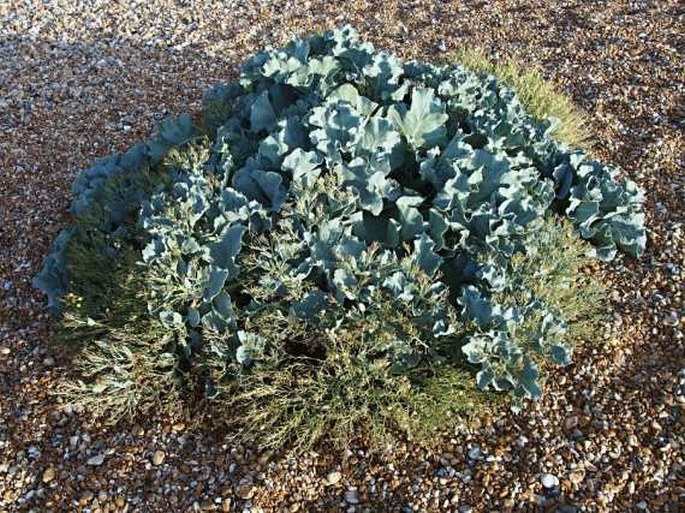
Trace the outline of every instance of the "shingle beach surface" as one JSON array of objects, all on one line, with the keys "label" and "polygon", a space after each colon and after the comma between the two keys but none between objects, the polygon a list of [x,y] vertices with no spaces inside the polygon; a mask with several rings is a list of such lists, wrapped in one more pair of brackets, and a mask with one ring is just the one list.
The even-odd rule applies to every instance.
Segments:
[{"label": "shingle beach surface", "polygon": [[[617,511],[685,512],[685,338],[685,60],[685,8],[678,1],[352,1],[348,2],[290,1],[40,1],[0,0],[0,511],[158,512],[195,511]],[[598,270],[612,290],[605,341],[574,354],[574,364],[551,375],[545,398],[517,415],[498,410],[473,429],[446,434],[439,450],[431,452],[408,442],[370,456],[361,445],[342,453],[329,453],[325,447],[297,459],[256,453],[248,447],[231,447],[218,435],[193,431],[181,421],[160,416],[114,427],[100,426],[50,393],[70,362],[50,341],[51,327],[42,295],[30,286],[56,234],[68,223],[69,188],[76,172],[97,157],[125,149],[146,136],[164,116],[198,109],[202,93],[218,81],[234,79],[241,62],[255,52],[316,30],[329,29],[350,22],[365,39],[410,59],[437,60],[463,45],[482,47],[494,59],[513,58],[524,66],[535,65],[588,114],[596,156],[620,167],[645,190],[650,247],[639,262],[622,257]]]}]

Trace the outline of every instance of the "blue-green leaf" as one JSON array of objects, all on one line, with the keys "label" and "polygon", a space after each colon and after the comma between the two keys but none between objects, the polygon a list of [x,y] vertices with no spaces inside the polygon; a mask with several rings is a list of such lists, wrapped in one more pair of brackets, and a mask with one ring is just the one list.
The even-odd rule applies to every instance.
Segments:
[{"label": "blue-green leaf", "polygon": [[269,99],[268,91],[263,91],[252,104],[250,114],[250,124],[252,131],[257,132],[268,129],[276,122],[276,115]]},{"label": "blue-green leaf", "polygon": [[446,133],[445,124],[448,118],[444,106],[437,97],[436,99],[433,89],[417,87],[412,92],[411,105],[408,110],[405,104],[398,104],[391,107],[388,112],[388,116],[402,132],[411,146],[416,149],[421,148],[429,148],[439,145],[444,141]]}]

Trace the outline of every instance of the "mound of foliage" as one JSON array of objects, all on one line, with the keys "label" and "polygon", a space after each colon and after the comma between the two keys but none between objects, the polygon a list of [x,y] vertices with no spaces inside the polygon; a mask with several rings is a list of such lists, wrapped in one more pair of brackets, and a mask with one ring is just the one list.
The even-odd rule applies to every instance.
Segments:
[{"label": "mound of foliage", "polygon": [[218,86],[206,95],[202,115],[163,122],[155,137],[124,154],[108,157],[81,173],[74,183],[73,224],[59,235],[36,283],[48,295],[50,307],[62,312],[62,337],[78,348],[79,379],[66,386],[71,395],[113,418],[203,396],[209,411],[267,447],[288,440],[306,444],[326,434],[342,439],[360,425],[380,440],[393,429],[412,431],[447,425],[456,411],[469,414],[485,399],[474,388],[510,391],[517,408],[523,399],[541,396],[539,373],[546,365],[570,363],[576,331],[597,310],[597,287],[580,271],[587,253],[608,261],[619,249],[638,257],[646,244],[640,193],[632,181],[618,179],[615,170],[552,138],[549,123],[530,118],[513,92],[489,76],[479,76],[456,64],[438,67],[418,62],[405,62],[362,41],[349,26],[250,57],[236,82]]}]

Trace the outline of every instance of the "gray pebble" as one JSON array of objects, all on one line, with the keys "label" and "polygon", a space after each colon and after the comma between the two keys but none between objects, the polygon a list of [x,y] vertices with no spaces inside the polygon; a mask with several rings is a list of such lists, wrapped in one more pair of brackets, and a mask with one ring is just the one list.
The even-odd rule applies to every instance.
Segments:
[{"label": "gray pebble", "polygon": [[91,466],[98,466],[102,464],[103,463],[105,459],[105,455],[103,454],[98,454],[93,456],[87,460],[87,464]]},{"label": "gray pebble", "polygon": [[543,486],[548,489],[551,489],[559,486],[559,479],[555,476],[551,474],[545,473],[540,475],[540,480]]},{"label": "gray pebble", "polygon": [[359,493],[357,490],[351,489],[353,490],[347,490],[344,495],[345,501],[350,504],[359,504],[360,500]]}]

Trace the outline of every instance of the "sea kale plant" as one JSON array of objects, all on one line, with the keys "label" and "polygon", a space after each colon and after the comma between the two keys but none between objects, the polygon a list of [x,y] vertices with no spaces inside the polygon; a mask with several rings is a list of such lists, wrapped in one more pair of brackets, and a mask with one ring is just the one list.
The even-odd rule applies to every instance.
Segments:
[{"label": "sea kale plant", "polygon": [[637,258],[646,246],[641,194],[633,182],[618,177],[616,170],[553,138],[551,121],[529,116],[514,92],[490,76],[476,74],[457,64],[441,66],[402,60],[361,41],[347,26],[250,57],[235,82],[217,86],[206,95],[202,114],[165,121],[152,139],[123,154],[107,157],[79,175],[73,185],[72,225],[60,234],[35,283],[47,294],[50,308],[62,313],[61,337],[78,349],[78,376],[64,387],[73,397],[114,418],[194,398],[241,434],[273,448],[286,441],[306,445],[326,434],[341,441],[359,426],[381,441],[392,430],[419,432],[427,426],[442,428],[454,420],[454,412],[467,414],[487,400],[480,390],[510,391],[515,409],[541,394],[541,371],[552,365],[569,365],[580,327],[597,313],[598,289],[581,269],[589,256],[610,261],[619,249]]}]

